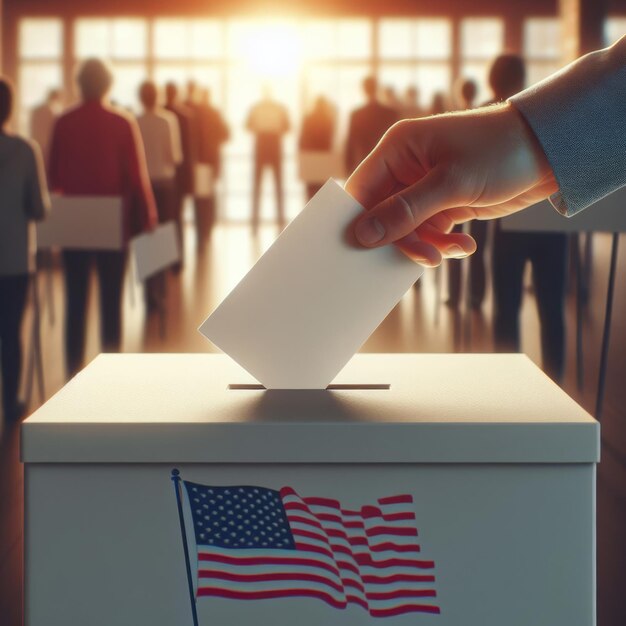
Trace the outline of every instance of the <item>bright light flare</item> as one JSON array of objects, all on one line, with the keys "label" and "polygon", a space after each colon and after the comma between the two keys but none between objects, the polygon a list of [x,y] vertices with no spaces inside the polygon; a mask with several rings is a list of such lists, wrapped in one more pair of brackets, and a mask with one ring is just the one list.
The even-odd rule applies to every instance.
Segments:
[{"label": "bright light flare", "polygon": [[292,76],[297,72],[301,59],[301,47],[298,31],[294,25],[286,24],[255,24],[245,42],[246,56],[253,71],[265,78],[276,78]]}]

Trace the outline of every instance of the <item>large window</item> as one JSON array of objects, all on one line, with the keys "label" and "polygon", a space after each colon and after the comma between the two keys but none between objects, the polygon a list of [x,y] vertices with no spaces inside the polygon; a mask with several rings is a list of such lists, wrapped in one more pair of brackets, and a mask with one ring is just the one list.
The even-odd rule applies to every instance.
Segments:
[{"label": "large window", "polygon": [[527,77],[527,84],[531,85],[557,71],[562,66],[562,52],[561,48],[562,38],[561,20],[554,18],[530,18],[524,21],[524,56],[526,61]]},{"label": "large window", "polygon": [[448,96],[451,84],[451,69],[450,65],[452,44],[450,20],[444,18],[434,19],[381,19],[379,23],[378,52],[380,67],[379,79],[383,86],[391,87],[401,95],[410,87],[418,88],[421,106],[428,111],[434,94],[440,92]]},{"label": "large window", "polygon": [[60,19],[29,19],[20,21],[18,36],[18,53],[20,61],[18,79],[19,86],[18,99],[19,103],[17,125],[20,132],[28,134],[30,111],[44,100],[47,93],[52,89],[59,89],[63,87],[62,65],[63,51],[63,25]]},{"label": "large window", "polygon": [[[286,210],[291,217],[301,208],[303,187],[297,176],[297,141],[301,117],[319,94],[328,97],[336,107],[338,123],[337,146],[343,145],[350,112],[363,103],[362,79],[375,73],[382,88],[391,88],[402,98],[409,87],[417,87],[422,107],[428,110],[437,91],[447,96],[450,109],[454,66],[459,68],[460,76],[475,79],[478,89],[477,104],[492,98],[487,81],[488,67],[504,46],[504,20],[499,17],[467,17],[458,22],[459,41],[453,41],[453,21],[445,17],[413,18],[252,19],[238,18],[80,18],[65,23],[73,30],[73,50],[64,50],[64,23],[60,18],[22,19],[19,26],[19,90],[21,130],[28,131],[28,113],[51,88],[62,87],[69,102],[76,94],[64,70],[91,56],[105,58],[116,72],[112,97],[117,104],[137,113],[139,109],[137,90],[143,80],[150,77],[161,87],[170,80],[178,84],[184,93],[188,80],[208,89],[214,104],[222,111],[231,129],[231,138],[224,150],[224,166],[221,184],[222,216],[234,220],[249,218],[252,171],[252,138],[245,128],[246,115],[266,84],[270,84],[275,96],[287,106],[293,127],[285,141],[285,166]],[[523,55],[527,62],[529,84],[559,68],[561,39],[558,19],[528,17],[523,23]],[[626,32],[626,18],[610,18],[606,26],[607,44]],[[262,214],[272,210],[272,189],[268,185],[262,204]]]},{"label": "large window", "polygon": [[488,72],[493,59],[502,52],[504,39],[504,24],[501,18],[466,18],[461,21],[460,35],[461,63],[461,73],[463,77],[474,79],[478,87],[477,103],[482,103],[492,98],[491,92],[488,85]]},{"label": "large window", "polygon": [[125,108],[137,111],[137,88],[147,75],[148,37],[148,24],[146,19],[106,19],[90,18],[77,20],[75,24],[75,41],[74,58],[78,62],[90,57],[97,57],[105,59],[112,65],[115,75],[111,96],[112,101]]}]

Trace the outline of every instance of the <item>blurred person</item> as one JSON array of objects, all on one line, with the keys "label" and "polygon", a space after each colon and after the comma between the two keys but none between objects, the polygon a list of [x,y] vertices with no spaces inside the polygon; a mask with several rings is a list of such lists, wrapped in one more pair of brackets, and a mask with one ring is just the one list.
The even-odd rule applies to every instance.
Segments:
[{"label": "blurred person", "polygon": [[[523,276],[527,260],[531,263],[536,300],[540,319],[542,358],[545,371],[557,382],[561,382],[565,364],[565,325],[564,314],[567,273],[568,239],[566,233],[537,233],[507,232],[497,223],[495,228],[492,259],[494,299],[494,334],[496,349],[502,352],[520,351],[519,319],[523,293]],[[494,98],[485,104],[493,104],[504,101],[524,88],[526,78],[525,63],[520,56],[505,53],[494,60],[489,73],[489,82]]]},{"label": "blurred person", "polygon": [[[336,117],[334,108],[327,98],[323,96],[318,96],[315,100],[313,107],[304,117],[302,124],[299,141],[299,147],[300,151],[309,151],[330,153],[332,150],[335,131]],[[315,183],[307,182],[307,194],[309,200],[317,193],[324,183]]]},{"label": "blurred person", "polygon": [[[472,309],[479,310],[482,306],[486,292],[486,269],[485,258],[488,235],[488,223],[475,220],[470,223],[469,230],[477,245],[476,251],[471,257],[469,263],[469,304]],[[449,295],[446,304],[455,309],[459,304],[461,289],[461,266],[457,260],[451,260],[447,262],[448,272],[448,291]],[[468,110],[474,107],[477,91],[476,83],[472,79],[462,78],[457,82],[456,89],[457,95],[456,100],[460,110]],[[454,226],[453,232],[463,232],[463,225]]]},{"label": "blurred person", "polygon": [[[139,88],[139,98],[144,111],[137,119],[145,150],[147,168],[156,204],[159,222],[175,221],[178,227],[180,226],[176,212],[177,206],[176,168],[182,161],[182,149],[178,122],[175,115],[157,105],[158,93],[155,83],[151,81],[145,81]],[[160,309],[163,305],[165,285],[165,274],[162,272],[146,280],[146,304],[149,312]]]},{"label": "blurred person", "polygon": [[51,89],[48,92],[44,101],[33,109],[30,116],[30,137],[39,145],[43,158],[45,166],[48,167],[48,162],[50,143],[55,122],[62,109],[61,92],[57,89]]},{"label": "blurred person", "polygon": [[472,79],[466,78],[461,78],[456,85],[456,92],[457,108],[460,110],[466,110],[474,108],[478,91],[476,82]]},{"label": "blurred person", "polygon": [[406,90],[402,110],[402,119],[412,119],[422,117],[424,112],[419,102],[419,92],[418,88],[414,86],[410,86]]},{"label": "blurred person", "polygon": [[210,196],[202,199],[198,198],[196,206],[196,221],[199,246],[203,247],[208,240],[216,217],[215,194],[215,186],[221,175],[221,152],[223,144],[230,138],[230,131],[221,113],[211,102],[211,94],[208,88],[197,88],[197,111],[199,123],[198,154],[198,162],[210,166],[212,192]]},{"label": "blurred person", "polygon": [[198,139],[193,132],[193,111],[179,101],[178,89],[175,83],[169,81],[165,86],[165,95],[166,103],[164,108],[175,116],[177,120],[180,134],[182,155],[182,160],[176,167],[176,184],[174,204],[174,219],[178,222],[179,243],[181,254],[181,267],[184,257],[184,234],[183,213],[185,197],[193,193],[193,181],[194,155],[196,151],[194,144]]},{"label": "blurred person", "polygon": [[42,220],[49,209],[49,202],[41,154],[37,145],[10,133],[7,129],[13,106],[13,89],[8,81],[0,78],[0,308],[0,343],[2,382],[2,408],[5,421],[16,421],[24,415],[26,406],[17,399],[22,367],[21,326],[26,305],[29,276],[35,269],[34,254],[36,246],[31,220]]},{"label": "blurred person", "polygon": [[351,113],[345,155],[346,170],[348,174],[352,173],[359,163],[368,155],[385,133],[399,118],[398,112],[378,101],[378,83],[374,77],[370,76],[363,80],[362,86],[366,99],[366,104]]},{"label": "blurred person", "polygon": [[448,110],[448,106],[447,99],[444,93],[439,91],[434,93],[432,98],[430,110],[430,115],[438,115],[444,113]]},{"label": "blurred person", "polygon": [[[144,148],[136,122],[128,114],[107,105],[106,98],[112,84],[113,76],[108,66],[98,59],[90,59],[81,64],[76,78],[83,102],[59,117],[54,128],[50,154],[50,187],[52,191],[67,195],[90,196],[121,196],[124,209],[124,232],[126,239],[133,235],[153,228],[158,221],[155,203],[146,167]],[[65,274],[66,298],[65,341],[67,374],[72,377],[80,368],[84,360],[86,309],[90,269],[95,263],[99,277],[101,346],[103,351],[120,351],[122,329],[121,298],[127,256],[126,251],[63,250]]]},{"label": "blurred person", "polygon": [[398,96],[395,88],[391,86],[386,86],[383,91],[383,97],[382,99],[384,104],[395,111],[399,119],[401,119],[404,108],[404,103]]},{"label": "blurred person", "polygon": [[273,98],[270,88],[266,85],[263,89],[262,99],[252,107],[247,118],[246,127],[254,136],[255,145],[254,150],[253,202],[252,217],[252,227],[255,234],[258,230],[260,206],[261,183],[263,174],[266,168],[270,169],[274,178],[278,224],[281,229],[285,226],[284,199],[282,169],[282,138],[290,129],[290,122],[286,107]]}]

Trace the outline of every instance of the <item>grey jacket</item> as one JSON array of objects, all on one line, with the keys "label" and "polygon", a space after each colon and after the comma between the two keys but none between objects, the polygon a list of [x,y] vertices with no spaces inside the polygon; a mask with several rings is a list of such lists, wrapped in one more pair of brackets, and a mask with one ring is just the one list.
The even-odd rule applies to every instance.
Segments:
[{"label": "grey jacket", "polygon": [[561,71],[512,97],[508,100],[521,112],[535,133],[555,174],[560,190],[549,199],[560,213],[571,216],[626,184],[626,36],[612,46],[584,56]]},{"label": "grey jacket", "polygon": [[35,236],[31,220],[43,220],[49,207],[49,202],[42,162],[38,147],[19,137],[0,133],[0,277],[30,273],[34,268]]}]

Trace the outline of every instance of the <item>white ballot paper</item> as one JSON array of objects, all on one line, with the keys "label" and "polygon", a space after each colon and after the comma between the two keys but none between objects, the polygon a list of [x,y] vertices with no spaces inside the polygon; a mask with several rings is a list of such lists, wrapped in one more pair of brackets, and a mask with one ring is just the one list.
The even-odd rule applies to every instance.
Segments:
[{"label": "white ballot paper", "polygon": [[333,180],[329,180],[226,298],[200,327],[200,332],[235,360],[268,389],[323,389],[329,384],[422,273],[423,269],[405,256],[394,245],[368,250],[348,242],[347,228],[363,208]]},{"label": "white ballot paper", "polygon": [[160,271],[172,265],[180,260],[180,252],[175,222],[171,221],[158,226],[153,232],[144,233],[132,239],[130,246],[136,272],[136,280],[140,282]]}]

